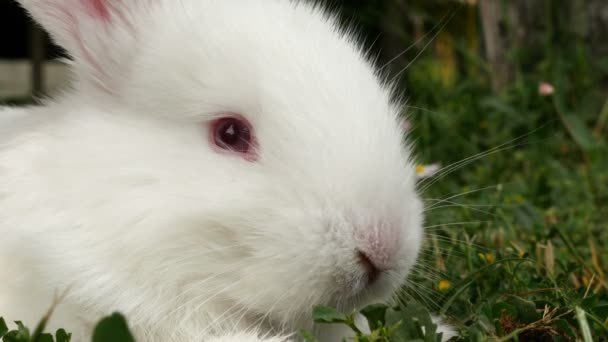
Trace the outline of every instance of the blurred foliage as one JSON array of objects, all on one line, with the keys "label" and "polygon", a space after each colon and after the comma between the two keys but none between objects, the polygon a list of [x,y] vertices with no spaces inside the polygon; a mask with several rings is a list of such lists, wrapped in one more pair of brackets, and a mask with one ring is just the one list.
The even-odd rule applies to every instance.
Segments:
[{"label": "blurred foliage", "polygon": [[[513,73],[507,86],[496,94],[491,88],[492,69],[485,59],[479,7],[476,2],[436,1],[387,1],[383,11],[366,1],[343,1],[346,12],[362,22],[367,34],[367,44],[384,50],[380,57],[380,66],[404,49],[410,49],[390,64],[392,75],[398,74],[408,100],[405,110],[413,127],[409,133],[422,163],[441,163],[445,168],[432,178],[421,181],[420,186],[427,203],[427,242],[420,264],[404,289],[403,297],[414,299],[443,314],[460,330],[463,340],[567,341],[584,338],[584,331],[589,331],[594,341],[608,341],[608,205],[608,123],[608,56],[597,55],[579,27],[566,24],[573,20],[566,1],[537,1],[543,15],[535,19],[530,36],[508,47],[506,58]],[[504,27],[508,42],[514,42],[515,28]],[[552,86],[553,94],[543,94],[539,88],[543,82]],[[384,23],[391,15],[399,18],[397,27]],[[387,15],[386,8],[403,12]]]}]

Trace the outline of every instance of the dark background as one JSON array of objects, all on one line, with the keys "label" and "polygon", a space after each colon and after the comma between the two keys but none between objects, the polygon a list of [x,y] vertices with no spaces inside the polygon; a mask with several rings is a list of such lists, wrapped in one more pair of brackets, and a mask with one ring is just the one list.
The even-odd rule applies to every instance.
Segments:
[{"label": "dark background", "polygon": [[[0,3],[0,33],[1,37],[0,44],[0,59],[22,59],[30,56],[30,48],[28,44],[32,29],[34,27],[32,22],[22,9],[14,1],[8,0],[2,0]],[[44,48],[45,54],[47,58],[54,58],[62,55],[61,49],[50,43],[47,38]]]}]

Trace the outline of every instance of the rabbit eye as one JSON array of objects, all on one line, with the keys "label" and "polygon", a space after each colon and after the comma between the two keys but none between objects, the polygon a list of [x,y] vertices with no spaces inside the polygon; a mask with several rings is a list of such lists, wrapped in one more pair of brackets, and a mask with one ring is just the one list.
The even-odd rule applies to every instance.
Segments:
[{"label": "rabbit eye", "polygon": [[212,124],[211,129],[212,130],[211,135],[213,144],[220,149],[223,150],[240,154],[244,156],[247,160],[255,159],[254,148],[255,150],[253,132],[250,124],[245,118],[231,117],[226,117],[215,120]]}]

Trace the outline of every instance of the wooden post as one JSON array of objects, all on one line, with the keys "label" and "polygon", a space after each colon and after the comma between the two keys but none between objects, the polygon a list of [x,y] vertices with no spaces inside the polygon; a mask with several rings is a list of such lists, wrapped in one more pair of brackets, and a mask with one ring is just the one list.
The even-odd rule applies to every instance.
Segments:
[{"label": "wooden post", "polygon": [[502,10],[502,5],[500,0],[481,0],[479,4],[480,8],[481,19],[483,27],[483,35],[487,61],[490,67],[491,81],[494,92],[500,92],[512,77],[512,71],[506,59],[507,43],[503,34],[501,31],[502,21],[504,18],[504,14]]}]

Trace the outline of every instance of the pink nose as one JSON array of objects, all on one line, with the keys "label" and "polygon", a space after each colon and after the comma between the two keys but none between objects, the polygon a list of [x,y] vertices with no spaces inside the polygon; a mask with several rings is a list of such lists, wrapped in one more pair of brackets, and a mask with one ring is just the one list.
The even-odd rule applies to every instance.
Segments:
[{"label": "pink nose", "polygon": [[357,247],[356,255],[358,263],[362,265],[367,274],[370,282],[375,281],[382,271],[388,270],[394,267],[396,263],[399,250],[400,238],[399,231],[388,225],[379,225],[366,228],[357,232],[356,237],[358,246]]}]

